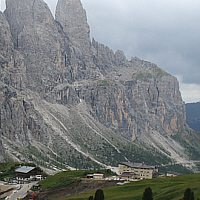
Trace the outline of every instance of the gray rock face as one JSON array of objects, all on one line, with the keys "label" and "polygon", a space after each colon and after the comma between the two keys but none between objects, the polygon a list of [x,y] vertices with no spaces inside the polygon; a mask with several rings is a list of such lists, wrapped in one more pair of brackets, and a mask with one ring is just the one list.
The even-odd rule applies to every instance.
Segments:
[{"label": "gray rock face", "polygon": [[87,24],[87,20],[86,13],[81,4],[80,0],[58,0],[55,16],[56,21],[60,23],[63,28],[64,32],[69,39],[69,44],[71,52],[70,63],[72,66],[71,71],[73,80],[78,80],[91,78],[94,79],[97,77],[101,76],[99,69],[95,66],[93,61],[93,57],[91,53],[91,44],[89,32],[90,32],[89,25]]},{"label": "gray rock face", "polygon": [[[163,78],[152,79],[141,81],[134,81],[116,85],[113,83],[106,80],[100,82],[88,90],[88,88],[80,88],[79,96],[92,106],[93,112],[93,116],[100,122],[108,127],[112,127],[117,133],[121,134],[128,139],[132,139],[133,141],[140,135],[144,133],[147,134],[156,129],[160,133],[164,135],[176,135],[180,129],[184,129],[185,119],[185,108],[180,95],[177,81],[172,77],[161,77]],[[163,85],[168,85],[168,88],[163,89]],[[173,93],[171,92],[173,87]]]},{"label": "gray rock face", "polygon": [[64,79],[63,75],[68,72],[66,55],[68,54],[68,46],[65,42],[65,39],[61,36],[59,32],[59,28],[46,4],[41,0],[20,1],[8,0],[6,4],[7,8],[5,12],[6,18],[10,24],[11,32],[14,40],[15,48],[20,51],[23,55],[25,59],[26,65],[27,86],[33,90],[39,91],[42,94],[49,91],[58,84],[63,83]]},{"label": "gray rock face", "polygon": [[62,25],[64,31],[69,38],[71,42],[73,42],[75,48],[80,48],[80,57],[82,56],[81,54],[86,55],[89,51],[91,45],[89,33],[90,33],[89,25],[87,23],[86,11],[83,8],[81,4],[80,0],[59,0],[57,5],[56,12],[55,16],[57,21]]},{"label": "gray rock face", "polygon": [[0,142],[0,162],[3,162],[5,158],[5,153],[2,143],[1,139]]},{"label": "gray rock face", "polygon": [[5,14],[0,13],[0,76],[1,116],[0,153],[2,152],[1,160],[7,157],[19,161],[33,161],[45,167],[51,166],[85,168],[93,166],[117,165],[117,161],[132,160],[135,154],[134,161],[141,161],[140,153],[146,161],[152,162],[156,156],[156,163],[168,162],[172,159],[180,162],[185,162],[189,159],[187,151],[170,137],[187,131],[185,106],[181,96],[176,78],[168,74],[154,64],[135,58],[128,61],[122,51],[115,52],[94,40],[90,42],[89,29],[85,11],[82,6],[80,0],[58,0],[55,20],[46,4],[41,0],[7,0]]}]

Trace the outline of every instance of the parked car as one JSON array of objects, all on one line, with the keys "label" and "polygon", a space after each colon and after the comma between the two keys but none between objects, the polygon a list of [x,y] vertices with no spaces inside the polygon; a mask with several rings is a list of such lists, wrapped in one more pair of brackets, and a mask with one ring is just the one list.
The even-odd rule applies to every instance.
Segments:
[{"label": "parked car", "polygon": [[20,190],[22,187],[20,184],[17,189],[18,190]]}]

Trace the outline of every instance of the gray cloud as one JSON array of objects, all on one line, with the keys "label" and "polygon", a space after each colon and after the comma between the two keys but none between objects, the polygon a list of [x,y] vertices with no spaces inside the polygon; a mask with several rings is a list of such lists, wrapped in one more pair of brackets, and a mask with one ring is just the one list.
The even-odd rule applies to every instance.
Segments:
[{"label": "gray cloud", "polygon": [[96,38],[99,41],[109,46],[115,50],[122,49],[129,58],[136,55],[142,59],[146,59],[157,64],[170,73],[174,75],[180,74],[184,77],[183,81],[189,83],[196,83],[200,84],[200,79],[198,79],[197,72],[200,76],[200,70],[198,70],[200,61],[200,50],[199,46],[200,42],[200,28],[199,24],[200,16],[198,9],[200,5],[200,1],[186,1],[182,0],[178,1],[139,0],[129,0],[117,1],[111,0],[109,4],[102,3],[102,1],[82,0],[84,6],[88,12],[88,20],[91,27],[92,36]]}]

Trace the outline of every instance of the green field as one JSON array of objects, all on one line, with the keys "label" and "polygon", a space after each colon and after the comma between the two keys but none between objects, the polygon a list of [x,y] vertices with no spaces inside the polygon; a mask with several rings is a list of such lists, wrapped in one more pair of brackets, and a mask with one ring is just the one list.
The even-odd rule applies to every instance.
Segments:
[{"label": "green field", "polygon": [[[76,182],[80,181],[81,178],[85,178],[88,172],[86,171],[68,171],[64,172],[58,173],[53,176],[50,176],[43,180],[38,183],[41,187],[41,189],[46,189],[57,188],[69,185]],[[90,173],[95,173],[95,171],[90,171]]]},{"label": "green field", "polygon": [[[144,180],[136,182],[132,182],[124,185],[106,189],[104,189],[105,200],[141,200],[144,191],[146,187],[151,187],[151,188],[153,192],[153,196],[154,200],[181,200],[183,197],[184,191],[188,188],[192,188],[190,189],[194,192],[195,198],[195,199],[200,198],[200,174],[191,174],[187,175],[183,175],[178,177],[170,178],[161,178],[149,180]],[[72,197],[66,198],[64,199],[69,200],[88,200],[89,196],[94,196],[95,192],[96,191],[90,191],[92,192],[83,193]]]}]

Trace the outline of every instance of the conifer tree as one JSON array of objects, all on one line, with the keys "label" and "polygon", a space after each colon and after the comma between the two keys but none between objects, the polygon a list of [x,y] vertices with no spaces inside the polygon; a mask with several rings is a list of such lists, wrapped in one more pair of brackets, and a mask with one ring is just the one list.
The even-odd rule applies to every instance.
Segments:
[{"label": "conifer tree", "polygon": [[98,189],[95,194],[95,196],[94,200],[104,200],[104,195],[103,190],[99,189]]},{"label": "conifer tree", "polygon": [[194,194],[190,188],[187,188],[184,193],[184,195],[183,200],[194,200]]},{"label": "conifer tree", "polygon": [[90,195],[89,200],[93,200],[93,196],[91,196]]},{"label": "conifer tree", "polygon": [[142,200],[153,200],[153,196],[152,198],[153,194],[152,191],[150,187],[149,187],[147,188],[146,188],[143,194],[143,196]]}]

